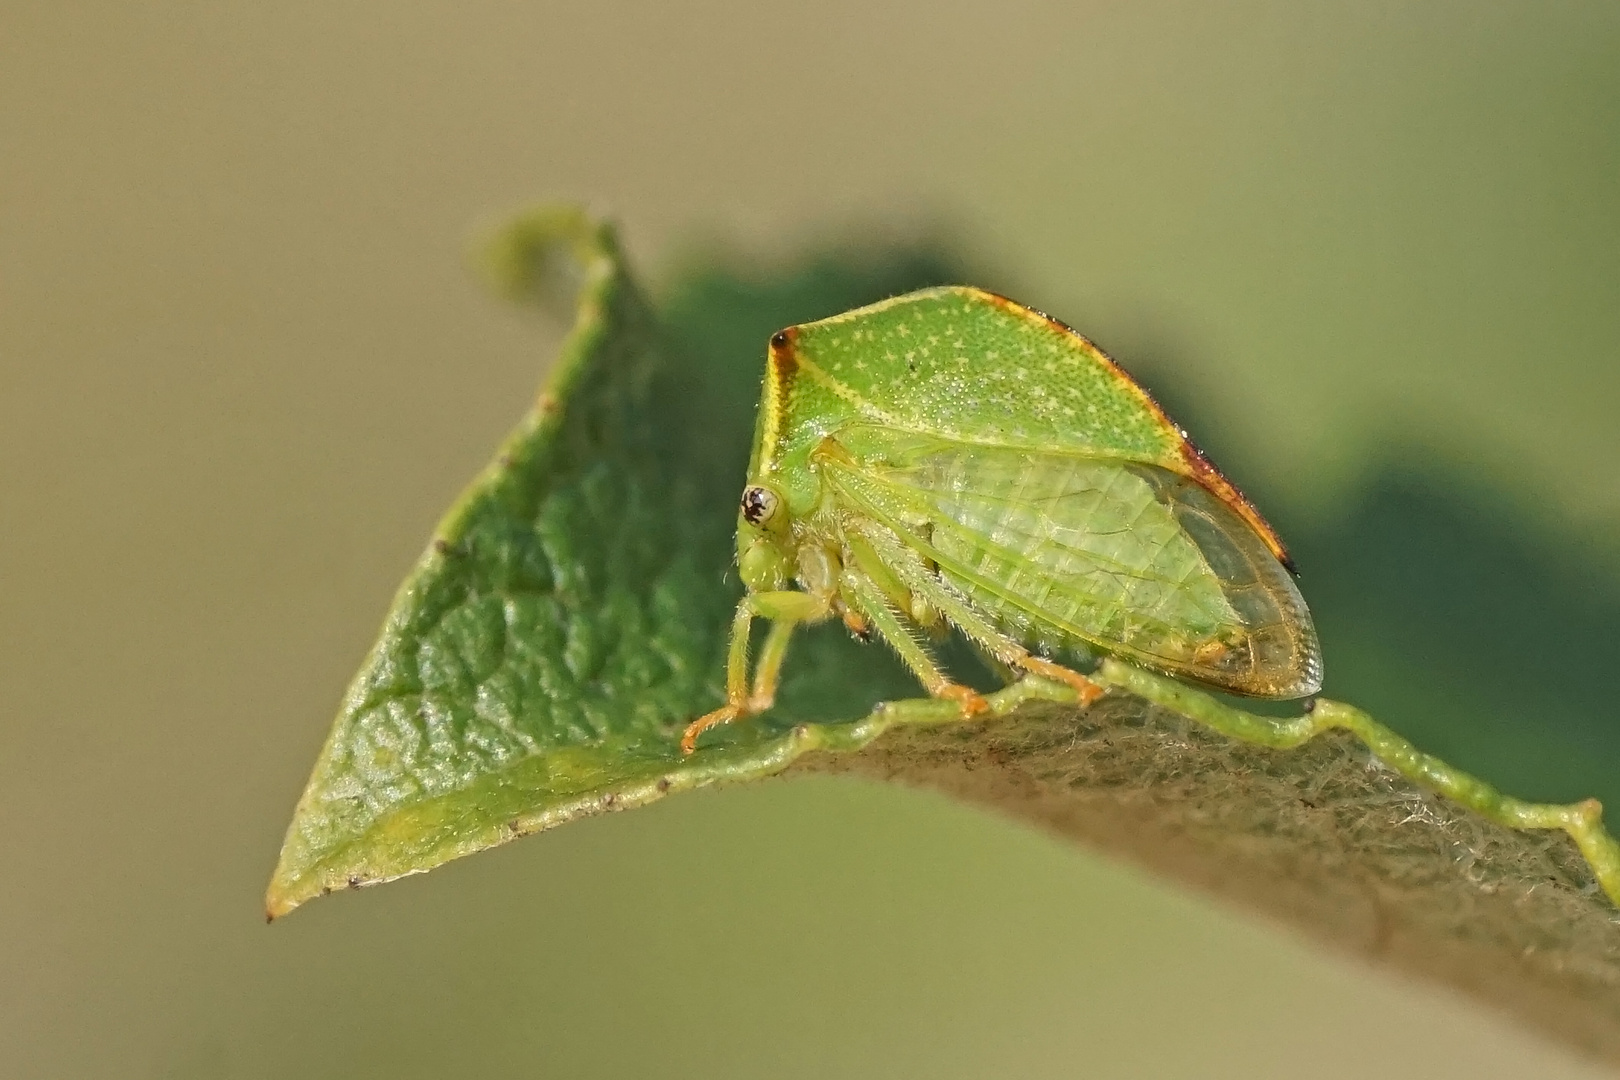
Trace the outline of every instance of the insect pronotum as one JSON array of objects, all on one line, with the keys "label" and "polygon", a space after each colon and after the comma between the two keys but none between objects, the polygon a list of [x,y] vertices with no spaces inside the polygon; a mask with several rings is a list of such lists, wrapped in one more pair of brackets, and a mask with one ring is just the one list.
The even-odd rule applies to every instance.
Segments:
[{"label": "insect pronotum", "polygon": [[[931,696],[958,701],[965,717],[985,710],[985,697],[948,677],[933,657],[926,640],[953,627],[1011,677],[1033,675],[1069,684],[1085,706],[1103,690],[1062,661],[1085,663],[1101,654],[1232,693],[1279,700],[1316,694],[1323,676],[1319,645],[1285,550],[1274,531],[1136,382],[1091,342],[1053,318],[981,289],[958,286],[924,290],[775,334],[769,344],[764,391],[737,531],[740,574],[747,591],[736,612],[728,656],[726,704],[687,726],[681,748],[690,754],[704,730],[770,709],[792,634],[799,626],[839,617],[858,638],[878,637],[893,648]],[[756,616],[772,623],[749,679],[750,629]]]}]

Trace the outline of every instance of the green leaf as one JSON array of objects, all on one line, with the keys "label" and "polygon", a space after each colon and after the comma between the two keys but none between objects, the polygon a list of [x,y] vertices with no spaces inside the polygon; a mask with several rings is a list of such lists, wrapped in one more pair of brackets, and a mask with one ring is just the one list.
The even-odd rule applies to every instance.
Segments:
[{"label": "green leaf", "polygon": [[[688,721],[722,701],[723,639],[738,592],[731,566],[736,493],[746,455],[758,370],[706,369],[674,346],[624,266],[613,231],[574,210],[547,210],[522,218],[498,238],[487,261],[497,286],[514,297],[547,301],[561,282],[578,281],[577,319],[542,394],[487,468],[450,510],[396,598],[379,640],[355,678],[295,813],[266,900],[272,918],[334,888],[386,881],[590,813],[646,803],[674,790],[773,773],[826,736],[806,723],[864,715],[876,701],[916,693],[894,660],[838,634],[812,634],[796,658],[799,670],[767,722],[737,725],[690,759],[680,756],[677,737]],[[839,680],[809,679],[807,674],[841,669]]]},{"label": "green leaf", "polygon": [[[1317,938],[1480,995],[1573,1042],[1620,1058],[1620,922],[1608,897],[1620,896],[1620,849],[1603,829],[1597,803],[1526,804],[1423,753],[1356,708],[1325,700],[1303,717],[1260,717],[1159,677],[1109,662],[1095,676],[1113,691],[1087,712],[1062,702],[1063,691],[1032,679],[993,696],[999,716],[962,723],[949,705],[905,700],[917,687],[885,650],[858,645],[838,625],[807,630],[791,656],[776,709],[712,733],[689,759],[677,751],[684,724],[722,701],[725,636],[739,591],[733,571],[733,530],[766,338],[771,330],[957,275],[929,260],[813,264],[775,288],[749,289],[721,276],[690,277],[657,314],[626,271],[612,230],[572,210],[548,210],[525,216],[496,239],[487,262],[498,286],[515,297],[555,304],[561,285],[577,289],[576,321],[538,401],[445,519],[396,598],[380,638],[355,678],[296,810],[266,900],[272,918],[330,889],[381,882],[585,815],[642,804],[678,790],[792,770],[848,771],[935,787],[1036,823],[1284,920]],[[961,653],[946,658],[963,675],[974,661]]]}]

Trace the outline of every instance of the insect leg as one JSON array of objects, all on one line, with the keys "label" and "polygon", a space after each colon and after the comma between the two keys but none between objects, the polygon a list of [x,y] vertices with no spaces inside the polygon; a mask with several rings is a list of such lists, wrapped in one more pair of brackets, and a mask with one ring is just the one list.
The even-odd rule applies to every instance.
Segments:
[{"label": "insect leg", "polygon": [[969,717],[990,707],[984,698],[971,688],[951,681],[896,613],[884,593],[869,576],[847,565],[840,576],[840,595],[846,603],[858,610],[889,644],[917,677],[931,696],[950,699],[960,702],[963,714]]},{"label": "insect leg", "polygon": [[732,722],[739,715],[747,697],[747,679],[748,649],[753,616],[752,595],[745,597],[739,604],[734,617],[729,645],[727,669],[727,704],[700,717],[687,726],[680,741],[682,754],[692,754],[697,737],[708,728]]},{"label": "insect leg", "polygon": [[[1081,706],[1088,706],[1105,693],[1104,688],[1077,672],[1034,655],[1021,644],[998,629],[955,589],[929,572],[915,553],[880,528],[861,528],[861,533],[871,545],[871,550],[906,587],[925,596],[947,619],[999,661],[1009,666],[1066,684],[1075,690]],[[851,545],[858,562],[861,556],[860,547]]]},{"label": "insect leg", "polygon": [[747,703],[747,711],[751,714],[765,711],[773,705],[781,668],[792,636],[801,621],[780,619],[773,622],[765,640],[755,671],[753,691]]},{"label": "insect leg", "polygon": [[[793,632],[800,624],[825,618],[831,611],[829,599],[797,591],[785,591],[748,594],[740,603],[734,617],[728,655],[726,704],[700,717],[687,726],[681,740],[682,754],[691,754],[695,749],[697,739],[704,731],[765,710],[772,704],[780,668]],[[757,615],[773,620],[756,671],[754,691],[750,696],[748,685],[748,651],[752,620]]]},{"label": "insect leg", "polygon": [[1088,707],[1105,694],[1105,688],[1080,673],[1027,652],[1016,664],[1032,674],[1067,684],[1076,692],[1081,707]]}]

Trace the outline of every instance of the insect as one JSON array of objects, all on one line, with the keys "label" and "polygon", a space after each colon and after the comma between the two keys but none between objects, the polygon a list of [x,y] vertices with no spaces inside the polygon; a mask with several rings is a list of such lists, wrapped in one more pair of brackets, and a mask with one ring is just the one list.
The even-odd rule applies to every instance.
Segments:
[{"label": "insect", "polygon": [[[893,648],[931,696],[958,701],[964,717],[986,710],[986,699],[941,670],[926,641],[955,628],[1010,679],[1032,674],[1068,684],[1088,706],[1103,690],[1061,660],[1084,663],[1102,654],[1228,692],[1276,700],[1316,694],[1323,674],[1319,644],[1287,553],[1273,529],[1134,380],[1091,342],[1058,320],[976,287],[953,286],[924,290],[776,333],[770,340],[763,395],[737,529],[739,570],[747,592],[736,611],[728,652],[726,704],[687,726],[680,745],[690,754],[704,730],[770,709],[794,631],[837,616],[860,639],[876,636]],[[750,627],[756,617],[771,622],[749,680]]]}]

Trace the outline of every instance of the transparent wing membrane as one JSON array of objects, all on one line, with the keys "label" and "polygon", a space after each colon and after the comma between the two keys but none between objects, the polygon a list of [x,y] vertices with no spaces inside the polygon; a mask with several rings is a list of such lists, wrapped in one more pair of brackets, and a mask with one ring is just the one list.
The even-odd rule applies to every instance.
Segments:
[{"label": "transparent wing membrane", "polygon": [[1277,699],[1316,693],[1321,679],[1320,652],[1307,610],[1290,576],[1246,522],[1198,483],[1159,467],[1100,457],[971,444],[859,425],[839,431],[821,461],[840,502],[892,529],[906,545],[938,565],[939,575],[1013,635],[1032,645],[1058,650],[1090,645],[1158,669],[1239,693]]}]

